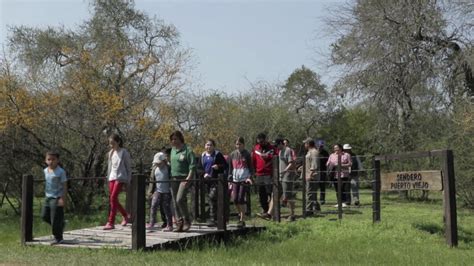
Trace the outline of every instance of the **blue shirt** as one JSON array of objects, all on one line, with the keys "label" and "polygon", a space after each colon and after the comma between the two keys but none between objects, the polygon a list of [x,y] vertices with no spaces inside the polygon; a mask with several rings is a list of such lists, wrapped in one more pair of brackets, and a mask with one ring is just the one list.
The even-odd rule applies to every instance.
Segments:
[{"label": "blue shirt", "polygon": [[209,175],[212,176],[213,174],[213,169],[212,167],[214,164],[216,153],[216,151],[215,151],[211,154],[207,154],[205,151],[202,155],[202,164],[204,169],[204,173]]},{"label": "blue shirt", "polygon": [[44,168],[45,180],[45,193],[46,197],[51,197],[55,198],[62,197],[64,193],[63,183],[67,181],[66,173],[64,169],[58,166],[51,172],[49,172],[48,168]]},{"label": "blue shirt", "polygon": [[[166,167],[156,167],[154,174],[155,176],[155,180],[158,181],[169,181],[169,171],[168,166],[164,166]],[[170,186],[169,182],[164,182],[160,183],[156,183],[156,190],[160,193],[169,193],[170,191]]]}]

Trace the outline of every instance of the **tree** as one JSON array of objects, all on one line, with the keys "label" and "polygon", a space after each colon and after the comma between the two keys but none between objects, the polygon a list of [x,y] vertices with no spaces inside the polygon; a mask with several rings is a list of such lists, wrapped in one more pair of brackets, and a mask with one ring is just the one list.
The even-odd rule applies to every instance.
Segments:
[{"label": "tree", "polygon": [[313,135],[315,128],[320,125],[322,113],[326,108],[328,95],[326,91],[326,86],[322,84],[319,75],[303,65],[300,69],[296,69],[288,78],[282,87],[283,89],[282,96],[285,102],[290,106],[291,110],[295,113],[294,117],[298,119],[300,124],[304,127],[306,137]]},{"label": "tree", "polygon": [[444,60],[449,52],[447,47],[436,47],[435,43],[422,40],[419,36],[445,36],[446,23],[438,5],[435,1],[392,1],[388,2],[370,1],[358,1],[355,6],[347,8],[345,12],[341,12],[331,21],[333,26],[344,26],[345,32],[332,46],[332,60],[335,64],[346,66],[347,73],[337,84],[337,88],[344,93],[369,99],[385,114],[388,119],[380,117],[379,128],[381,134],[387,136],[396,135],[395,142],[390,146],[397,147],[401,150],[413,150],[416,146],[415,136],[418,129],[415,118],[419,112],[446,109],[453,100],[445,94],[450,90],[444,90],[444,77],[452,75],[442,71],[446,66]]},{"label": "tree", "polygon": [[[467,19],[472,12],[472,3],[469,11],[469,3],[462,1],[447,2],[426,0],[420,1],[382,1],[362,0],[338,10],[327,23],[340,34],[336,42],[332,44],[331,60],[334,64],[344,67],[345,75],[336,84],[336,91],[359,99],[378,111],[375,133],[379,136],[383,136],[381,145],[385,146],[384,152],[395,152],[417,150],[430,147],[435,143],[441,147],[454,148],[461,152],[465,147],[455,145],[460,124],[451,122],[459,115],[457,110],[473,110],[465,107],[471,105],[473,88],[472,69],[472,20]],[[452,20],[452,14],[462,19]],[[460,6],[466,7],[459,13]]]},{"label": "tree", "polygon": [[[38,166],[42,164],[44,150],[54,148],[59,149],[62,154],[62,161],[71,176],[103,176],[105,168],[106,134],[116,132],[122,134],[137,166],[141,166],[143,162],[152,157],[155,130],[159,128],[158,121],[167,120],[161,117],[160,103],[182,90],[184,85],[189,52],[179,46],[179,35],[176,28],[135,9],[132,2],[119,0],[103,1],[92,1],[92,17],[76,30],[53,28],[42,29],[22,26],[12,28],[9,47],[12,54],[17,59],[17,77],[22,77],[19,82],[33,104],[35,111],[30,113],[27,105],[9,105],[7,109],[14,112],[10,120],[21,120],[22,114],[26,112],[30,115],[30,119],[41,126],[37,127],[31,124],[12,125],[31,140],[31,147],[39,152],[35,155]],[[92,200],[94,191],[83,194],[78,185],[71,192],[74,204],[81,205],[75,207],[86,208]]]}]

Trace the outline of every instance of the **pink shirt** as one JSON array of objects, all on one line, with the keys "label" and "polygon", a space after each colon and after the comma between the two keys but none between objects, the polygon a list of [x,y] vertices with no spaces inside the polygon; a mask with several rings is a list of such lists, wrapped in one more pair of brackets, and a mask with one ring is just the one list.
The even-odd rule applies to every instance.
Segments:
[{"label": "pink shirt", "polygon": [[[341,154],[341,164],[349,164],[349,166],[342,166],[341,169],[341,177],[349,177],[351,162],[351,158],[350,154],[343,152]],[[336,153],[332,153],[329,157],[326,165],[329,167],[330,166],[337,167],[338,163],[338,154]],[[337,173],[336,172],[336,177],[338,177]],[[336,170],[338,169],[333,169]]]}]

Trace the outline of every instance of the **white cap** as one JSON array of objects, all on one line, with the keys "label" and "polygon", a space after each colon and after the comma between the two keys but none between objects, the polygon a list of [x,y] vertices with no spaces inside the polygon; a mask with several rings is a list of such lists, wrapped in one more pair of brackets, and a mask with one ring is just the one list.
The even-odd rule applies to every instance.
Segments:
[{"label": "white cap", "polygon": [[166,158],[165,154],[163,152],[159,152],[155,154],[153,160],[153,164],[156,164],[161,162],[165,160]]},{"label": "white cap", "polygon": [[344,150],[349,150],[353,148],[349,145],[351,144],[344,144],[343,147]]}]

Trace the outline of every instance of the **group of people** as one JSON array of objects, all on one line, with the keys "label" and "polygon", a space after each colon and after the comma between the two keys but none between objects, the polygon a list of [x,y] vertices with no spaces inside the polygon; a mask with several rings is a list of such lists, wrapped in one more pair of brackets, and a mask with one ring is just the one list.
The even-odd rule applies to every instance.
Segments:
[{"label": "group of people", "polygon": [[[283,204],[289,208],[290,214],[287,221],[295,221],[295,203],[296,191],[294,187],[299,172],[300,177],[306,181],[306,198],[305,215],[309,216],[313,215],[321,210],[321,205],[325,204],[326,192],[326,185],[333,184],[338,192],[338,182],[335,182],[340,179],[342,184],[340,197],[342,208],[346,207],[353,202],[357,207],[360,203],[359,198],[359,174],[362,170],[362,166],[360,160],[352,151],[352,147],[348,144],[335,144],[333,147],[333,153],[329,154],[325,147],[325,142],[321,140],[316,141],[311,138],[307,138],[303,142],[306,153],[304,155],[304,163],[297,160],[295,151],[289,147],[289,139],[276,139],[272,145],[267,139],[265,134],[262,133],[257,136],[257,143],[254,147],[252,153],[253,164],[255,167],[255,175],[259,189],[259,197],[262,213],[256,214],[260,217],[266,219],[271,219],[273,211],[272,182],[272,172],[271,163],[273,154],[278,155],[279,159],[279,170],[282,194],[281,197]],[[317,195],[318,190],[320,194],[319,202]]]},{"label": "group of people", "polygon": [[[320,210],[320,205],[325,204],[325,190],[328,180],[342,179],[341,198],[343,208],[351,203],[351,189],[352,189],[354,204],[359,206],[358,185],[358,171],[360,163],[356,156],[352,153],[350,145],[335,144],[331,155],[324,149],[324,141],[316,141],[308,137],[304,142],[306,153],[304,159],[304,169],[298,164],[294,150],[290,148],[289,139],[277,139],[271,144],[267,139],[266,133],[259,133],[256,138],[256,143],[250,152],[245,147],[245,139],[239,136],[235,141],[235,150],[226,156],[216,149],[216,142],[209,138],[204,145],[205,151],[201,154],[200,161],[203,171],[203,178],[206,182],[209,211],[208,226],[215,226],[217,218],[217,193],[218,175],[223,174],[228,177],[230,195],[239,215],[238,227],[245,227],[246,198],[250,185],[254,184],[258,187],[259,203],[263,211],[257,215],[266,219],[271,219],[274,207],[272,193],[273,157],[279,156],[279,169],[283,203],[289,207],[290,212],[289,221],[295,221],[295,200],[296,192],[294,188],[298,170],[307,182],[306,191],[307,198],[306,215],[311,215]],[[153,158],[147,195],[151,203],[148,229],[157,226],[157,212],[160,211],[162,222],[161,227],[164,231],[185,232],[190,230],[192,220],[188,209],[187,195],[196,172],[198,161],[191,147],[186,144],[182,132],[176,131],[169,136],[171,148],[156,153]],[[117,134],[111,134],[108,139],[110,150],[107,154],[107,174],[110,208],[104,230],[111,230],[115,228],[115,218],[118,212],[122,217],[121,225],[125,226],[131,222],[131,216],[119,202],[119,195],[125,185],[131,182],[132,174],[132,165],[130,153],[123,147],[123,139]],[[55,238],[54,244],[61,243],[64,224],[64,208],[66,200],[64,194],[67,190],[67,179],[65,171],[59,165],[59,154],[55,152],[47,152],[45,161],[47,166],[44,170],[46,185],[45,193],[46,197],[42,214],[43,220],[52,225],[53,234]],[[318,189],[320,193],[320,200],[316,199]],[[337,182],[334,183],[337,191]]]}]

